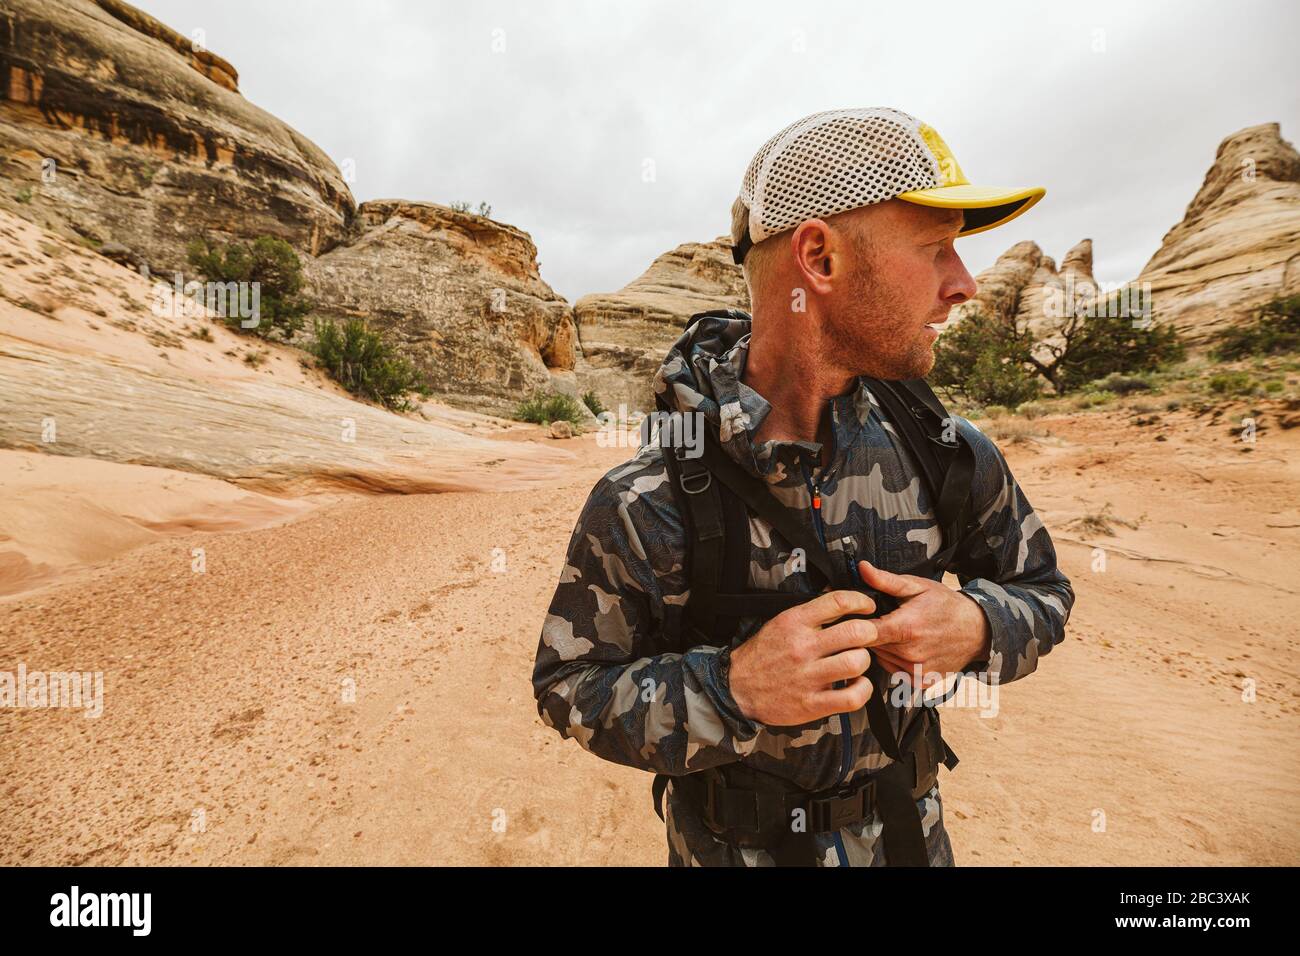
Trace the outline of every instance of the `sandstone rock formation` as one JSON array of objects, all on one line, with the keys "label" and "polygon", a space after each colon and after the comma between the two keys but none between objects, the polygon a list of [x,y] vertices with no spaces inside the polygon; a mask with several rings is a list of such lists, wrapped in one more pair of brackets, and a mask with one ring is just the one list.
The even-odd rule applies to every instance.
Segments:
[{"label": "sandstone rock formation", "polygon": [[658,257],[643,274],[616,293],[588,294],[575,303],[575,315],[580,328],[632,320],[644,320],[665,323],[680,331],[691,314],[709,309],[731,307],[748,309],[748,295],[740,268],[732,262],[730,238],[720,237],[709,243],[686,243]]},{"label": "sandstone rock formation", "polygon": [[1012,324],[1039,337],[1048,336],[1070,308],[1085,309],[1098,296],[1098,287],[1092,273],[1092,242],[1084,238],[1066,253],[1059,269],[1052,257],[1045,255],[1039,246],[1030,240],[1017,243],[1000,256],[993,265],[976,276],[977,292],[975,297],[952,310],[950,323],[976,312]]},{"label": "sandstone rock formation", "polygon": [[576,335],[570,306],[539,277],[536,248],[527,233],[510,226],[437,204],[380,199],[362,204],[340,243],[322,256],[305,262],[305,272],[320,315],[342,318],[358,316],[384,331],[421,368],[429,385],[450,403],[507,411],[524,393],[557,387],[555,380],[573,372]]},{"label": "sandstone rock formation", "polygon": [[1280,294],[1300,294],[1300,156],[1292,144],[1282,139],[1277,122],[1245,128],[1223,139],[1202,185],[1181,222],[1167,232],[1160,247],[1138,277],[1139,282],[1150,282],[1155,321],[1173,323],[1192,345],[1203,345],[1226,326],[1248,317],[1255,306]]},{"label": "sandstone rock formation", "polygon": [[576,393],[574,363],[576,335],[570,307],[541,280],[532,239],[516,228],[433,204],[388,200],[357,206],[337,167],[314,143],[241,97],[234,67],[121,0],[73,0],[57,5],[33,0],[7,0],[0,12],[0,207],[102,251],[116,262],[192,278],[184,252],[191,239],[248,240],[264,235],[282,238],[298,250],[319,315],[359,316],[390,332],[401,349],[423,370],[431,387],[450,401],[504,413],[526,392],[549,386]]},{"label": "sandstone rock formation", "polygon": [[403,417],[354,400],[309,365],[300,351],[239,336],[205,314],[181,310],[140,275],[27,222],[0,212],[0,410],[0,447],[150,466],[218,477],[255,490],[286,494],[335,489],[411,492],[540,486],[562,479],[574,457],[556,447],[481,438],[455,426],[456,415],[434,425],[439,416]]},{"label": "sandstone rock formation", "polygon": [[157,271],[185,270],[185,244],[206,233],[220,239],[275,235],[307,253],[319,253],[337,241],[354,209],[354,200],[334,163],[307,138],[244,99],[237,90],[237,73],[229,64],[120,0],[6,0],[0,24],[0,205],[53,230],[83,238],[91,245],[114,242],[129,249]]},{"label": "sandstone rock formation", "polygon": [[593,389],[604,405],[614,411],[621,402],[631,410],[653,411],[654,399],[650,384],[669,347],[676,341],[692,314],[711,309],[734,307],[749,310],[749,300],[741,269],[732,262],[730,238],[722,237],[708,243],[686,243],[656,258],[646,272],[618,292],[585,295],[573,306],[580,342],[576,373],[581,390]]},{"label": "sandstone rock formation", "polygon": [[[1248,319],[1256,306],[1276,296],[1300,293],[1300,154],[1281,137],[1278,124],[1265,124],[1236,132],[1221,143],[1215,162],[1182,222],[1167,233],[1160,248],[1131,286],[1130,308],[1140,316],[1143,308],[1154,322],[1171,322],[1192,348],[1209,344],[1224,327]],[[975,311],[1015,323],[1042,335],[1069,306],[1101,308],[1107,294],[1098,287],[1092,273],[1092,244],[1085,238],[1067,253],[1059,267],[1032,240],[1015,244],[977,277],[978,295],[952,311],[953,322]]]}]

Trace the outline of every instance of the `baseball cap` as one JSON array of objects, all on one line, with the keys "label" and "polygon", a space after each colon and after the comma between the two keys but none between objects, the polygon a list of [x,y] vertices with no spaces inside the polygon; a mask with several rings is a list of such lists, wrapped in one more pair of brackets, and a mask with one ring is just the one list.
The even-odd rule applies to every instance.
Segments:
[{"label": "baseball cap", "polygon": [[828,110],[802,118],[771,137],[752,158],[741,185],[740,199],[748,210],[747,223],[733,250],[733,260],[739,265],[752,245],[812,218],[819,218],[896,198],[920,205],[964,210],[964,224],[958,236],[971,235],[994,228],[1023,214],[1045,194],[1045,189],[971,185],[938,131],[896,108],[879,107]]}]

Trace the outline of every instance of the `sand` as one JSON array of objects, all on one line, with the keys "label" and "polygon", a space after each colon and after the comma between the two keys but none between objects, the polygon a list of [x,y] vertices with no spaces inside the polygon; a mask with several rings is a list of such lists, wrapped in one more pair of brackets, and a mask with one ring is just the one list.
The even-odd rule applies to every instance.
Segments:
[{"label": "sand", "polygon": [[[0,864],[665,864],[668,853],[645,773],[601,761],[540,723],[529,684],[537,638],[578,510],[598,476],[632,450],[600,447],[591,435],[561,443],[578,455],[568,482],[551,490],[344,498],[321,502],[266,501],[207,478],[157,497],[171,477],[116,475],[149,491],[149,510],[103,478],[61,517],[39,487],[40,455],[6,515],[39,513],[15,546],[45,572],[0,601],[0,669],[104,671],[104,715],[50,709],[0,710]],[[1049,529],[1079,596],[1067,637],[1028,678],[1002,689],[996,718],[965,709],[944,712],[945,731],[962,764],[940,779],[958,865],[1300,864],[1298,644],[1300,517],[1295,498],[1298,431],[1265,430],[1247,453],[1226,427],[1175,413],[1156,427],[1138,427],[1120,414],[1094,413],[1042,421],[1052,437],[1003,447]],[[38,541],[61,522],[78,528],[88,551],[72,554],[65,534],[41,553]],[[1113,537],[1079,527],[1108,501],[1116,519]],[[64,473],[61,496],[86,482]],[[204,548],[205,571],[193,570],[193,548]],[[1096,546],[1106,548],[1106,570],[1094,570]],[[119,533],[131,538],[126,549],[103,543]],[[1247,678],[1255,682],[1254,700],[1242,700]]]}]

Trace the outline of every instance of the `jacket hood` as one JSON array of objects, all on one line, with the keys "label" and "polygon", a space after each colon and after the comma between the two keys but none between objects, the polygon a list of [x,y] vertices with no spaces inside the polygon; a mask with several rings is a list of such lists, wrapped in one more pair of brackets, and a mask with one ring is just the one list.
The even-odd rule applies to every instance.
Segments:
[{"label": "jacket hood", "polygon": [[817,460],[823,446],[819,442],[769,440],[757,444],[754,437],[772,408],[768,401],[742,381],[750,341],[751,317],[743,311],[731,309],[694,315],[683,334],[671,348],[653,380],[657,401],[669,411],[701,413],[717,430],[722,447],[744,470],[774,485],[797,479],[801,485],[800,458]]}]

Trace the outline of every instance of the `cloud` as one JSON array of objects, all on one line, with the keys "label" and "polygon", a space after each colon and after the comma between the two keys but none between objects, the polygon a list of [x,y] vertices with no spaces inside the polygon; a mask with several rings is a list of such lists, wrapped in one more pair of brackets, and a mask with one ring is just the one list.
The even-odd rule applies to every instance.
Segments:
[{"label": "cloud", "polygon": [[707,240],[727,232],[729,208],[749,159],[765,138],[804,114],[840,106],[893,105],[920,117],[939,129],[973,182],[1045,185],[1049,194],[1034,210],[1005,227],[959,242],[958,249],[974,273],[1018,240],[1033,239],[1058,260],[1079,238],[1093,238],[1098,279],[1114,282],[1133,277],[1187,207],[1224,136],[1246,125],[1277,120],[1293,142],[1300,128],[1300,62],[1291,49],[1300,21],[1297,5],[1286,0],[1227,8],[1209,3],[1049,5],[1010,2],[992,9],[956,2],[901,4],[741,2],[605,2],[350,3],[136,0],[142,7],[184,34],[203,27],[208,47],[237,66],[244,95],[319,144],[333,159],[356,161],[356,198],[488,201],[495,217],[530,232],[538,246],[544,278],[566,297],[617,289],[644,271],[653,258],[680,242]]}]

